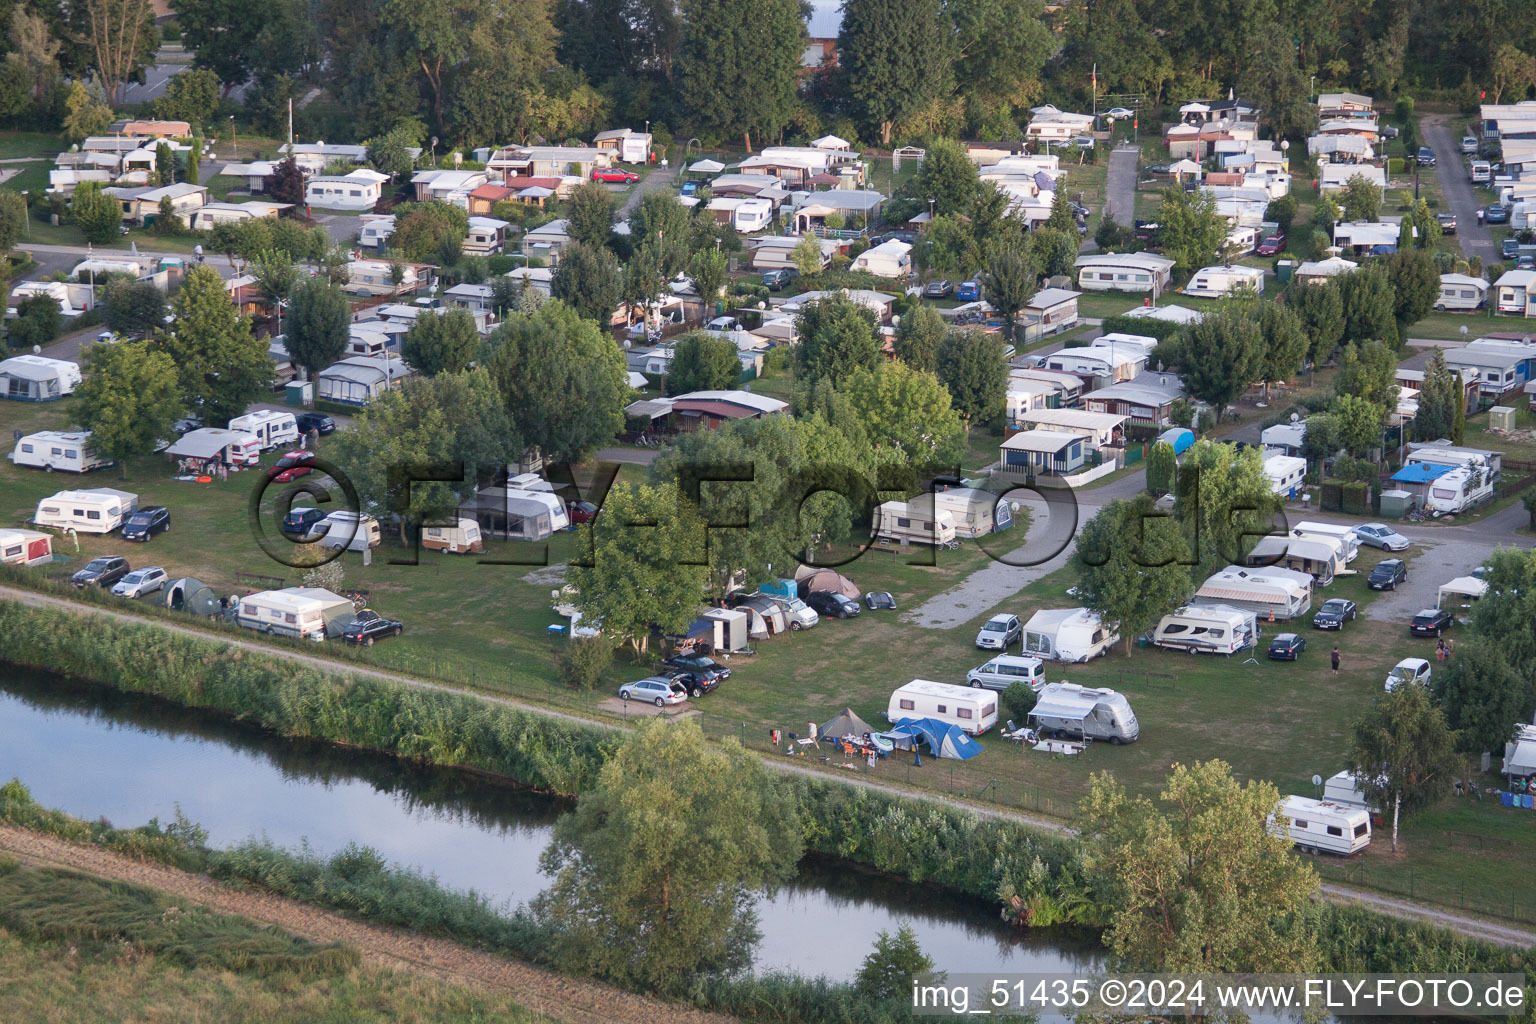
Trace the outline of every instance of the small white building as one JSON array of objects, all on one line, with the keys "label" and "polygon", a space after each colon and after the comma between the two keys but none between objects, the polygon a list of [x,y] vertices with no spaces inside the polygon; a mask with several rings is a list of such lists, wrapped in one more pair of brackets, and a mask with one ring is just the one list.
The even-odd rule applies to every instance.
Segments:
[{"label": "small white building", "polygon": [[345,175],[335,176],[319,175],[309,178],[305,184],[305,201],[307,206],[355,212],[371,210],[376,206],[382,197],[383,186],[390,180],[388,175],[366,168],[357,168]]},{"label": "small white building", "polygon": [[890,279],[906,278],[911,272],[912,264],[910,253],[913,246],[899,240],[892,239],[866,250],[854,259],[850,269]]},{"label": "small white building", "polygon": [[619,162],[634,164],[647,164],[650,158],[652,137],[649,133],[624,128],[599,133],[593,136],[593,145],[595,149],[612,151]]},{"label": "small white building", "polygon": [[1261,268],[1239,265],[1223,265],[1206,267],[1196,271],[1181,291],[1185,294],[1193,297],[1214,298],[1223,298],[1234,292],[1246,289],[1262,294],[1264,287],[1264,272]]},{"label": "small white building", "polygon": [[1355,271],[1360,264],[1335,256],[1319,261],[1306,261],[1300,264],[1294,274],[1295,280],[1301,283],[1312,284],[1324,283],[1328,278]]}]

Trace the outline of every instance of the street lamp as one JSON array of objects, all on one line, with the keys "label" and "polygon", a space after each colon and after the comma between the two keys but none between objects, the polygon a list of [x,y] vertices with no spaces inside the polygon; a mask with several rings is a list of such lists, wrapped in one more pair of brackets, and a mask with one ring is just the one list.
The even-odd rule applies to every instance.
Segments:
[{"label": "street lamp", "polygon": [[935,198],[930,198],[928,199],[930,218],[930,227],[934,218]]},{"label": "street lamp", "polygon": [[234,115],[229,115],[228,119],[231,125],[233,148],[236,161],[238,161],[238,144],[237,129]]},{"label": "street lamp", "polygon": [[29,190],[23,190],[21,193],[24,203],[24,225],[26,233],[26,237],[30,240],[30,217],[29,194]]}]

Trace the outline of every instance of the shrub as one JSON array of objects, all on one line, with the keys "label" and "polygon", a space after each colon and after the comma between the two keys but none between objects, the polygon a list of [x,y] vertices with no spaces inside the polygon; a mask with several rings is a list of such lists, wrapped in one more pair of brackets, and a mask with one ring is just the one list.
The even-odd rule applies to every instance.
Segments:
[{"label": "shrub", "polygon": [[613,644],[601,637],[572,637],[556,659],[558,673],[561,683],[580,691],[596,689],[613,660],[614,652]]},{"label": "shrub", "polygon": [[1034,690],[1025,682],[1015,681],[1006,688],[1002,695],[1002,702],[1008,713],[1016,725],[1023,725],[1028,715],[1037,703],[1038,697]]}]

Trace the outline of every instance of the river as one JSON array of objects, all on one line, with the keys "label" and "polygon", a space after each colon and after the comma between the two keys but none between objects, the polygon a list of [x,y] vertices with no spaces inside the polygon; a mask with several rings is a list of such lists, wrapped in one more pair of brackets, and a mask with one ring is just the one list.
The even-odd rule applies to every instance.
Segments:
[{"label": "river", "polygon": [[[475,891],[508,908],[527,902],[549,884],[537,865],[555,820],[569,805],[459,771],[413,766],[387,756],[282,738],[219,717],[60,678],[0,666],[0,781],[19,776],[39,803],[89,820],[103,818],[124,828],[173,817],[177,808],[208,831],[213,846],[227,847],[254,835],[291,849],[303,844],[328,855],[353,842],[373,848],[396,866],[416,869],[451,887]],[[852,978],[879,931],[910,925],[938,969],[954,972],[1086,972],[1101,963],[1101,949],[1089,939],[1055,932],[1022,933],[1004,925],[986,903],[876,875],[826,858],[808,858],[795,881],[759,905],[761,938],[756,965],[843,980]]]}]

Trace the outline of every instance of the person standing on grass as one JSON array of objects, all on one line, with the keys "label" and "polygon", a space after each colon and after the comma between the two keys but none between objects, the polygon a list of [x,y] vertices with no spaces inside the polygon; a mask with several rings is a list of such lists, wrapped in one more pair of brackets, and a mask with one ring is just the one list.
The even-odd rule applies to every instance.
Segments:
[{"label": "person standing on grass", "polygon": [[1331,652],[1331,658],[1332,674],[1338,674],[1340,663],[1340,651],[1336,644]]}]

